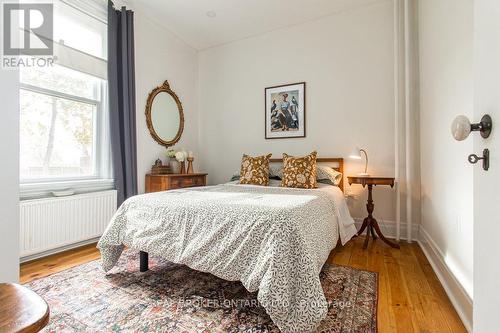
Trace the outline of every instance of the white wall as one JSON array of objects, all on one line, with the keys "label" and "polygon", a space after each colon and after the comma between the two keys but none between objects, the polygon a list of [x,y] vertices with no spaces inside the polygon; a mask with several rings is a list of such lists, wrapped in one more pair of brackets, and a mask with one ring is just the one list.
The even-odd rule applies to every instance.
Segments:
[{"label": "white wall", "polygon": [[18,71],[4,70],[0,69],[0,101],[2,101],[1,111],[2,119],[0,123],[0,162],[0,184],[1,188],[0,195],[0,282],[17,282],[19,278],[19,209],[18,205],[19,183],[19,104],[19,80]]},{"label": "white wall", "polygon": [[[356,145],[367,148],[370,159],[370,174],[394,176],[394,149],[393,12],[392,1],[326,17],[316,21],[275,31],[262,35],[202,51],[199,58],[199,75],[200,143],[203,170],[209,173],[209,183],[226,182],[239,168],[242,153],[254,155],[272,152],[275,157],[280,157],[283,152],[300,155],[316,149],[322,157],[347,157]],[[307,138],[295,139],[264,140],[264,87],[306,81],[307,96],[306,107]],[[376,206],[375,213],[380,222],[387,220],[394,221],[395,202],[393,189],[379,187],[374,192]],[[359,186],[354,186],[349,189],[362,195],[350,204],[353,216],[360,218],[366,215],[366,191]],[[363,163],[346,159],[346,174],[354,174],[362,171]]]},{"label": "white wall", "polygon": [[463,113],[473,120],[473,0],[420,0],[419,7],[420,67],[421,181],[422,228],[433,241],[443,256],[444,261],[455,277],[465,289],[472,299],[473,257],[473,168],[467,161],[467,157],[473,150],[473,138],[457,143],[452,137],[449,128],[455,116]]},{"label": "white wall", "polygon": [[[198,125],[197,102],[198,57],[197,52],[172,34],[136,10],[135,15],[135,47],[137,126],[138,172],[138,181],[139,193],[143,193],[145,184],[145,174],[149,172],[154,161],[159,157],[164,161],[166,148],[157,144],[151,136],[147,128],[145,117],[145,107],[148,95],[153,89],[168,80],[171,88],[179,97],[183,105],[185,120],[184,132],[180,141],[175,147],[191,150],[196,154],[198,150]],[[199,166],[195,164],[195,170]]]}]

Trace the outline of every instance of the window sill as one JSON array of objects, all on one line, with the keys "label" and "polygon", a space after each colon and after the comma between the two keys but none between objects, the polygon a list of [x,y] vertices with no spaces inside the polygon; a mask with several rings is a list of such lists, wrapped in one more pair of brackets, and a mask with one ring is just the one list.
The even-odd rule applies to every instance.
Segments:
[{"label": "window sill", "polygon": [[74,191],[74,194],[88,193],[114,189],[114,179],[91,179],[89,180],[81,180],[40,183],[25,183],[20,185],[20,200],[36,199],[41,198],[54,197],[51,191],[57,191],[70,189]]}]

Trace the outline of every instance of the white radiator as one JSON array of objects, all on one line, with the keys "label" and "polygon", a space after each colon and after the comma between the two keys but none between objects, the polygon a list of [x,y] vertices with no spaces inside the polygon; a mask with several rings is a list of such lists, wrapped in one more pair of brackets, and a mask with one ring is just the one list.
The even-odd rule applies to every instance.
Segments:
[{"label": "white radiator", "polygon": [[43,253],[58,252],[54,250],[67,248],[74,245],[100,237],[116,210],[117,200],[116,190],[109,190],[100,192],[81,194],[65,197],[28,200],[20,201],[20,256],[26,260],[26,257],[36,257]]}]

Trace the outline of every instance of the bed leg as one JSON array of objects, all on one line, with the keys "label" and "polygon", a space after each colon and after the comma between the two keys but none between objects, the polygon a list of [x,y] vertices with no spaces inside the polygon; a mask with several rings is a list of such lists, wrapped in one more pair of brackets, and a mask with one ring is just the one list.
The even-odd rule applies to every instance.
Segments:
[{"label": "bed leg", "polygon": [[139,255],[140,257],[140,272],[145,272],[149,269],[148,266],[148,253],[143,251],[140,251]]}]

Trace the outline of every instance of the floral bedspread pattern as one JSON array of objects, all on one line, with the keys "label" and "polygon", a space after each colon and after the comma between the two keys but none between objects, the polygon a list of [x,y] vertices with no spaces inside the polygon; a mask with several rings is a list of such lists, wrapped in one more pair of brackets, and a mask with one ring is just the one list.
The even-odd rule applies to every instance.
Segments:
[{"label": "floral bedspread pattern", "polygon": [[328,307],[320,282],[319,274],[323,265],[338,239],[339,227],[335,214],[335,205],[325,192],[299,189],[224,184],[220,185],[138,195],[126,200],[117,211],[97,245],[101,252],[103,270],[108,271],[115,266],[125,246],[159,256],[175,263],[184,264],[196,270],[207,272],[230,281],[240,281],[249,292],[258,291],[258,301],[282,332],[307,332],[315,330],[327,313]]}]

